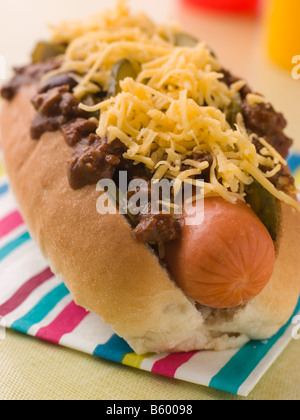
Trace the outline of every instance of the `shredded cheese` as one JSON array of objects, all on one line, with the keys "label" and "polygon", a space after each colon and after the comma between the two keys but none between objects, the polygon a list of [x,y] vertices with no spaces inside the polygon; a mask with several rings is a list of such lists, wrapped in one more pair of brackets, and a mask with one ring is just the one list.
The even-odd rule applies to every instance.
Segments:
[{"label": "shredded cheese", "polygon": [[[104,91],[108,90],[114,64],[123,59],[129,59],[137,72],[136,79],[128,77],[120,82],[121,93],[92,106],[81,104],[81,108],[89,112],[101,111],[97,133],[100,137],[107,136],[109,142],[119,139],[128,149],[124,156],[137,164],[141,162],[151,171],[154,179],[168,178],[175,180],[174,191],[178,190],[183,182],[197,184],[203,172],[211,165],[206,161],[198,161],[196,155],[202,152],[214,156],[210,171],[210,182],[203,183],[205,193],[219,195],[233,203],[244,197],[244,186],[252,183],[254,178],[278,199],[300,210],[300,205],[286,193],[277,190],[269,180],[288,164],[274,148],[263,139],[259,139],[263,146],[262,152],[258,153],[245,127],[242,115],[238,114],[234,128],[228,123],[226,116],[231,104],[239,99],[238,91],[246,84],[241,80],[229,86],[222,81],[222,67],[205,43],[200,42],[193,47],[175,46],[176,34],[180,34],[180,28],[173,23],[155,25],[144,13],[130,14],[126,0],[119,0],[115,8],[95,16],[84,22],[65,22],[57,27],[52,27],[52,42],[67,42],[68,46],[62,66],[56,72],[75,71],[78,84],[74,89],[74,94],[81,100],[87,93],[94,93],[99,85]],[[247,100],[251,106],[266,101],[262,96],[249,94]],[[259,169],[261,164],[270,170],[265,174]]]},{"label": "shredded cheese", "polygon": [[250,106],[255,106],[257,104],[266,103],[266,99],[262,96],[257,94],[249,93],[246,98],[246,99]]}]

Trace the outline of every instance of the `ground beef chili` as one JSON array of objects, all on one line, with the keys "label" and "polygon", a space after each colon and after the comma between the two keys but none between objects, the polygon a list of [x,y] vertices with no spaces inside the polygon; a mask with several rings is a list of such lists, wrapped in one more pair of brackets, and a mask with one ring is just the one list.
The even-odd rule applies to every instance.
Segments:
[{"label": "ground beef chili", "polygon": [[15,75],[11,80],[4,84],[1,88],[1,95],[4,99],[8,100],[12,100],[18,91],[22,86],[29,85],[35,83],[39,83],[40,79],[47,73],[59,67],[61,63],[57,60],[52,59],[45,62],[32,64],[26,66],[14,68]]},{"label": "ground beef chili", "polygon": [[142,217],[140,222],[137,226],[133,231],[133,236],[137,239],[143,242],[156,244],[157,243],[165,243],[179,238],[181,231],[181,227],[180,222],[176,219],[170,214],[158,213],[160,214],[154,215],[150,214]]},{"label": "ground beef chili", "polygon": [[[284,167],[283,166],[279,172],[278,172],[273,176],[269,178],[269,181],[275,185],[276,185],[276,188],[285,191],[289,191],[289,190],[293,191],[295,188],[295,180],[291,174],[288,168]],[[267,173],[270,169],[266,167],[260,166],[261,170]]]},{"label": "ground beef chili", "polygon": [[201,176],[201,180],[202,178],[205,182],[209,182],[210,180],[210,175],[211,167],[213,164],[213,156],[211,153],[198,151],[194,153],[193,154],[191,158],[194,160],[198,161],[199,163],[208,162],[208,168],[202,171]]},{"label": "ground beef chili", "polygon": [[79,143],[82,139],[90,134],[95,133],[98,125],[96,120],[81,118],[77,118],[61,126],[61,130],[65,140],[68,145],[72,147]]},{"label": "ground beef chili", "polygon": [[56,88],[54,87],[64,86],[68,85],[70,89],[74,88],[77,84],[77,82],[68,74],[64,73],[53,77],[49,79],[43,83],[40,84],[38,89],[38,93],[44,93],[51,89]]},{"label": "ground beef chili", "polygon": [[88,185],[92,185],[97,184],[98,181],[102,179],[112,179],[114,172],[114,166],[117,166],[120,162],[117,156],[113,156],[116,160],[114,161],[115,165],[112,165],[112,160],[108,154],[103,149],[104,144],[103,140],[95,134],[91,134],[78,143],[72,157],[69,161],[68,168],[68,177],[71,187],[76,190]]},{"label": "ground beef chili", "polygon": [[[117,139],[109,144],[106,137],[102,138],[96,135],[97,119],[79,108],[79,102],[72,93],[72,89],[77,85],[71,74],[61,74],[49,79],[38,86],[38,92],[32,99],[32,103],[37,112],[32,122],[31,129],[31,135],[33,139],[37,140],[46,132],[61,130],[66,143],[73,148],[73,153],[68,162],[68,177],[71,188],[76,189],[95,184],[102,178],[117,179],[118,171],[126,171],[128,175],[128,182],[136,177],[146,180],[151,189],[151,175],[142,164],[135,165],[132,161],[122,158],[127,149],[122,142]],[[264,136],[267,141],[285,157],[291,144],[291,140],[282,133],[287,124],[282,114],[277,113],[270,104],[260,104],[254,107],[250,107],[246,100],[247,94],[253,92],[246,84],[240,91],[241,104],[239,108],[244,116],[246,127],[250,133],[255,133],[259,136]],[[165,243],[179,238],[181,229],[181,221],[168,214],[164,214],[162,210],[157,214],[151,214],[151,205],[149,205],[145,214],[136,216],[133,232],[134,237],[138,240],[152,244]],[[10,82],[3,85],[1,89],[2,97],[11,101],[19,89],[24,85],[37,84],[44,74],[59,67],[60,63],[53,59],[42,63],[38,63],[15,69],[15,75]],[[287,170],[284,168],[270,180],[279,188],[287,189],[295,182]],[[212,154],[203,152],[195,154],[191,158],[201,162],[208,161],[208,167],[201,175],[204,180],[209,181],[213,158]],[[106,93],[99,86],[99,92],[82,99],[85,103],[93,104],[105,98]],[[241,79],[234,76],[228,71],[223,69],[223,82],[229,85]],[[262,148],[261,143],[253,137],[253,141],[258,151]],[[269,168],[260,168],[266,172]]]},{"label": "ground beef chili", "polygon": [[[227,86],[229,86],[236,82],[241,80],[242,79],[235,76],[229,71],[225,69],[222,69],[221,72],[223,74],[223,78],[221,79],[220,80],[224,82]],[[252,92],[251,88],[247,85],[244,85],[240,91],[239,92],[241,96],[242,99],[244,100],[248,94]]]},{"label": "ground beef chili", "polygon": [[263,137],[285,158],[287,157],[289,150],[292,145],[293,141],[285,135],[283,131],[286,127],[287,123],[282,113],[279,113],[275,111],[271,104],[267,103],[260,103],[251,107],[247,101],[242,101],[242,112],[247,129],[252,133],[254,133],[261,137]]},{"label": "ground beef chili", "polygon": [[[246,98],[249,93],[253,93],[252,89],[247,84],[239,91],[241,98],[241,111],[244,118],[245,126],[250,134],[254,133],[261,137],[263,137],[285,158],[287,157],[289,150],[292,145],[293,141],[283,133],[287,123],[282,113],[276,112],[272,105],[268,103],[262,103],[252,106],[247,102]],[[241,79],[233,75],[226,69],[221,69],[224,76],[221,80],[229,86]],[[258,152],[262,149],[260,141],[254,142]]]},{"label": "ground beef chili", "polygon": [[88,118],[88,114],[79,108],[79,102],[72,93],[70,93],[70,85],[62,85],[64,86],[55,87],[43,93],[35,95],[32,99],[32,103],[37,112],[32,122],[31,129],[31,134],[32,138],[38,140],[45,132],[58,130],[63,124],[65,124],[72,119],[79,117],[84,118]]}]

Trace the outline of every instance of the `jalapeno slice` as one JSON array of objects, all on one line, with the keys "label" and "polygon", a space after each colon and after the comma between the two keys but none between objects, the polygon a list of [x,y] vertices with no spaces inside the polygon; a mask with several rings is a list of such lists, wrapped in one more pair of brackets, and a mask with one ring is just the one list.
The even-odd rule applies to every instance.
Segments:
[{"label": "jalapeno slice", "polygon": [[108,96],[115,96],[122,91],[120,86],[120,82],[126,78],[129,77],[136,79],[137,75],[137,73],[132,62],[130,60],[126,59],[122,59],[116,63],[115,64],[112,68],[112,72],[108,90]]},{"label": "jalapeno slice", "polygon": [[191,35],[184,33],[177,33],[175,36],[175,45],[181,47],[194,47],[200,42],[196,38]]},{"label": "jalapeno slice", "polygon": [[65,53],[66,47],[65,45],[41,41],[36,44],[34,51],[32,53],[32,59],[33,63],[43,62],[50,58],[52,58]]},{"label": "jalapeno slice", "polygon": [[246,201],[257,215],[268,230],[273,240],[276,242],[279,223],[279,215],[278,208],[276,204],[276,200],[274,196],[265,189],[258,181],[254,180],[254,182],[250,185],[245,187],[246,197],[245,196]]}]

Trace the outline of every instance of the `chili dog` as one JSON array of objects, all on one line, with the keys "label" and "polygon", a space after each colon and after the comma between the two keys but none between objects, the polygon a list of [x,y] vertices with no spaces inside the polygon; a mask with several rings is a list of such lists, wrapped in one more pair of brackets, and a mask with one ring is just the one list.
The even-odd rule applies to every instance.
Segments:
[{"label": "chili dog", "polygon": [[[300,236],[300,217],[294,181],[284,162],[292,141],[283,133],[287,122],[261,95],[257,95],[243,82],[222,68],[211,49],[173,27],[157,26],[142,15],[132,16],[122,1],[114,10],[84,23],[64,24],[55,29],[50,43],[39,43],[33,54],[33,63],[17,70],[15,76],[0,89],[4,100],[0,113],[1,143],[11,184],[30,232],[48,261],[53,272],[66,283],[77,304],[100,315],[137,353],[207,349],[220,350],[240,346],[252,339],[266,339],[276,333],[290,318],[298,300],[300,287],[300,262],[297,256]],[[117,207],[121,207],[121,183],[115,180],[125,171],[129,183],[141,179],[139,194],[147,187],[146,196],[154,191],[153,180],[171,180],[169,212],[163,207],[164,199],[158,193],[159,211],[153,214],[153,203],[142,206],[136,214],[129,205],[124,213],[99,214],[95,205],[101,194],[96,187],[98,181],[106,179],[116,183]],[[184,202],[182,215],[176,216],[176,193],[188,185],[203,189],[203,210],[198,213],[199,223],[187,224],[187,215],[190,204]],[[129,189],[124,197],[127,205],[134,191]],[[195,84],[192,77],[194,70],[200,82]],[[94,51],[95,62],[88,59]]]}]

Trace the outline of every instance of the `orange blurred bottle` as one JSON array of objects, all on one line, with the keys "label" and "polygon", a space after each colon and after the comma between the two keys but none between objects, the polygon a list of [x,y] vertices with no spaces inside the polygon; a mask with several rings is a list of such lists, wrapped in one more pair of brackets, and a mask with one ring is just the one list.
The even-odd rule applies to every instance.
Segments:
[{"label": "orange blurred bottle", "polygon": [[270,56],[275,63],[286,69],[291,70],[296,62],[296,57],[300,55],[300,0],[271,0],[269,6],[267,14],[269,21],[269,27],[268,44]]}]

